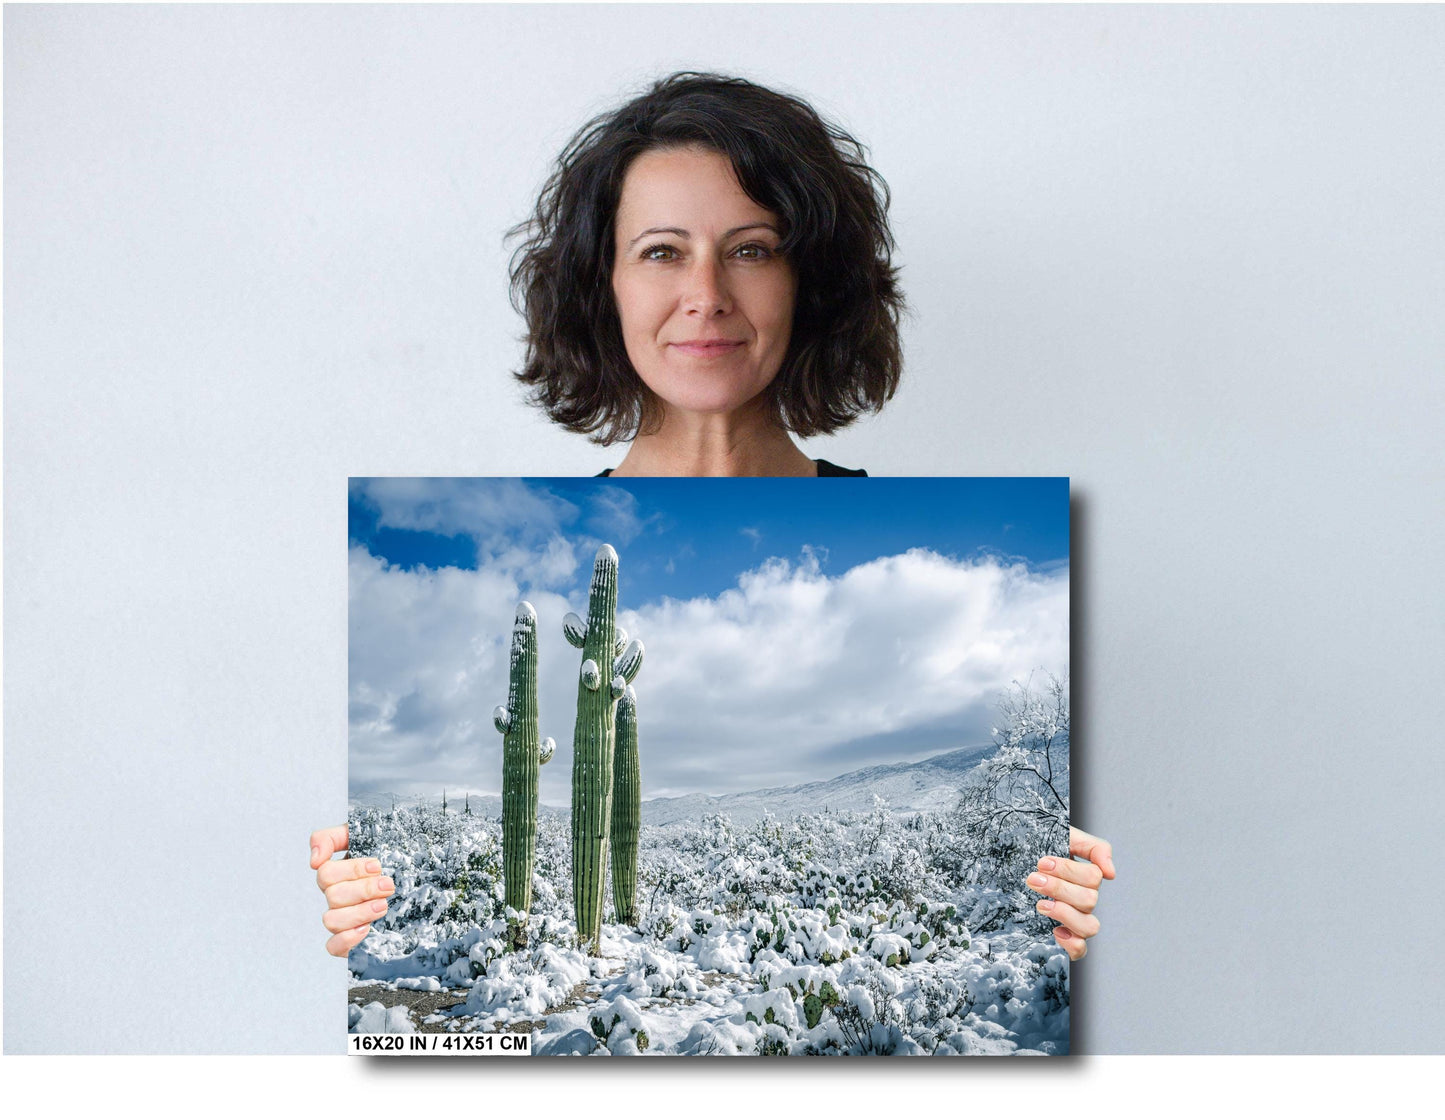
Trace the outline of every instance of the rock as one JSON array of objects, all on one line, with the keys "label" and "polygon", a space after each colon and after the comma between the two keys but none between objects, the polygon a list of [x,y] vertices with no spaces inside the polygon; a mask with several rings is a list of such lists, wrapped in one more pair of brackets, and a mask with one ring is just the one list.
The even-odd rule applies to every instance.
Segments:
[{"label": "rock", "polygon": [[597,1041],[588,1030],[579,1028],[545,1043],[533,1052],[537,1056],[590,1055],[597,1046]]}]

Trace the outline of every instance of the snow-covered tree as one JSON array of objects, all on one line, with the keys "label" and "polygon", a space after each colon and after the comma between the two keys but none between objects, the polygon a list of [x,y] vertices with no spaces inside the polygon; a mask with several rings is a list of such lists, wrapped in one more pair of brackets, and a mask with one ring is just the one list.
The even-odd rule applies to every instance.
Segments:
[{"label": "snow-covered tree", "polygon": [[[1068,852],[1070,777],[1070,715],[1068,679],[1048,675],[1043,687],[1015,681],[999,703],[999,725],[993,731],[999,750],[981,765],[953,813],[934,829],[935,856],[963,881],[1002,887],[999,911],[1032,912],[1035,898],[1022,888],[1022,880],[1033,871],[1040,856]],[[990,924],[977,914],[969,917],[974,929],[985,929]]]}]

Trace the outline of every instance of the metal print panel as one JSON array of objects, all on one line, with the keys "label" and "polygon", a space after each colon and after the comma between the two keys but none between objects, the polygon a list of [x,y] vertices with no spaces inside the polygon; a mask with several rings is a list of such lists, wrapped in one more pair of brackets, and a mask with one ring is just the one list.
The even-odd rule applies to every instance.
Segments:
[{"label": "metal print panel", "polygon": [[535,1055],[1060,1055],[1069,1052],[1069,963],[1024,881],[1042,855],[1067,856],[1069,788],[1069,520],[1067,479],[362,479],[350,481],[350,857],[375,857],[397,890],[349,959],[351,1033],[524,1036]]}]

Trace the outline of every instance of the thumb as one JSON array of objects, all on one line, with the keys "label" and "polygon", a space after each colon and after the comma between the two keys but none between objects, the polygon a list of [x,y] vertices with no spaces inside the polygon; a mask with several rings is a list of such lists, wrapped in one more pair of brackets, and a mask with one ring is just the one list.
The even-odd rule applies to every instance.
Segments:
[{"label": "thumb", "polygon": [[331,858],[334,853],[348,849],[348,832],[347,825],[342,825],[322,829],[312,833],[310,838],[311,854],[310,866],[315,870]]}]

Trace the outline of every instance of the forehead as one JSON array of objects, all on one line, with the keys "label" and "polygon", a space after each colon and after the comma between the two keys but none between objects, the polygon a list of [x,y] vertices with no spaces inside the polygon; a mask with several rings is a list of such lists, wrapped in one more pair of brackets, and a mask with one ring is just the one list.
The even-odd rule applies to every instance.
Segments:
[{"label": "forehead", "polygon": [[633,159],[624,178],[617,213],[618,232],[655,225],[668,225],[687,229],[717,226],[728,228],[750,221],[771,220],[777,217],[743,192],[729,158],[715,151],[692,147],[650,150]]}]

